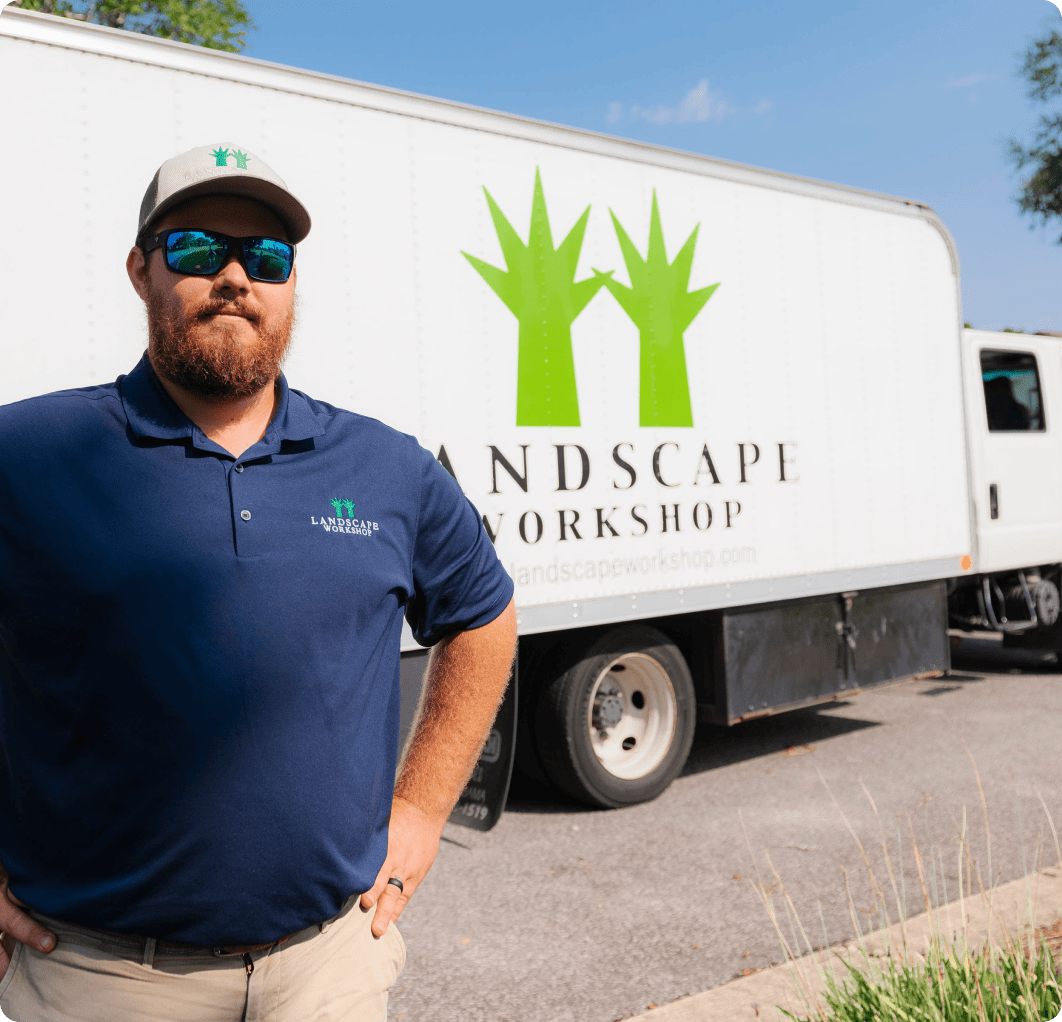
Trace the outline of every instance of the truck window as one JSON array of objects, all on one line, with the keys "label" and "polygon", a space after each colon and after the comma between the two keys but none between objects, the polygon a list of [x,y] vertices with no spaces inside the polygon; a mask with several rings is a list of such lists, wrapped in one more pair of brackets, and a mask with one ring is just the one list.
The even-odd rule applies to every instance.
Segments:
[{"label": "truck window", "polygon": [[1045,431],[1045,423],[1036,358],[1032,353],[981,350],[980,358],[989,432]]}]

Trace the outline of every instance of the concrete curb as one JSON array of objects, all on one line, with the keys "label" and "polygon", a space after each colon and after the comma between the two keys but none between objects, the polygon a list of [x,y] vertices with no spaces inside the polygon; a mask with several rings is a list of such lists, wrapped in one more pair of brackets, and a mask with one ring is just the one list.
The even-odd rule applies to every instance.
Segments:
[{"label": "concrete curb", "polygon": [[[863,942],[870,956],[881,957],[888,946],[903,947],[904,930],[909,950],[916,952],[926,949],[938,926],[942,936],[962,939],[964,917],[966,938],[971,947],[981,947],[990,937],[997,942],[1026,930],[1048,926],[1062,918],[1062,869],[1049,868],[1021,879],[946,905],[865,937]],[[859,940],[852,940],[791,963],[774,966],[707,991],[695,994],[630,1018],[626,1022],[742,1022],[759,1018],[774,1019],[782,1017],[775,1006],[779,1005],[796,1014],[807,1011],[808,995],[817,996],[825,984],[819,967],[836,963],[836,955],[854,962],[863,960]]]}]

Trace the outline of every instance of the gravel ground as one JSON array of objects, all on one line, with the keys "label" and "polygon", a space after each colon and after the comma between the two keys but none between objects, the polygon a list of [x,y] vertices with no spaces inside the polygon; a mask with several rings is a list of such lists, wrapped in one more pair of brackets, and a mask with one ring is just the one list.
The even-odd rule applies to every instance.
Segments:
[{"label": "gravel ground", "polygon": [[[954,673],[946,678],[897,684],[836,703],[749,722],[730,729],[701,725],[687,769],[654,803],[616,811],[593,811],[562,803],[525,785],[514,790],[507,813],[489,834],[448,826],[434,870],[401,919],[409,960],[390,1001],[391,1022],[614,1022],[781,960],[779,940],[748,878],[775,884],[775,867],[814,946],[841,941],[854,934],[853,915],[863,930],[879,926],[855,830],[880,881],[888,883],[880,845],[884,832],[900,892],[910,914],[925,910],[912,850],[912,834],[922,856],[931,896],[947,901],[958,896],[959,833],[965,817],[969,846],[983,879],[1011,880],[1059,857],[1041,798],[1062,829],[1062,773],[1058,751],[1062,705],[1062,674],[1052,654],[1005,654],[995,642],[977,639],[957,646]],[[971,754],[981,774],[990,831],[989,841]],[[845,894],[845,873],[853,895],[851,909]]]}]

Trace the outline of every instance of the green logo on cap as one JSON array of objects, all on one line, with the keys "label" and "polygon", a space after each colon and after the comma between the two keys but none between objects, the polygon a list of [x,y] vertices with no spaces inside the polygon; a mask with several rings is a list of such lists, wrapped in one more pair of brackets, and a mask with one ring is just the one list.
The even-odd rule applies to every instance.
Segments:
[{"label": "green logo on cap", "polygon": [[[219,148],[215,150],[212,153],[216,160],[216,166],[221,167],[227,167],[227,160],[230,156],[230,150]],[[247,169],[247,162],[251,157],[246,153],[241,150],[237,149],[231,153],[236,161],[237,169]]]}]

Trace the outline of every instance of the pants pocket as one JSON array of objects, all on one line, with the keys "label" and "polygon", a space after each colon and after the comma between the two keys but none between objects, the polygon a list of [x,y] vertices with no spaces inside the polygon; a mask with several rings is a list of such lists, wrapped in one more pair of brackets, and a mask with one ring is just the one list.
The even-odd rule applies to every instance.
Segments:
[{"label": "pants pocket", "polygon": [[406,957],[406,949],[404,940],[401,935],[396,924],[393,921],[380,941],[381,951],[388,960],[388,969],[387,974],[390,978],[387,984],[388,989],[393,985],[405,965]]},{"label": "pants pocket", "polygon": [[23,956],[24,944],[16,941],[7,970],[2,980],[0,980],[0,1003],[13,980]]}]

